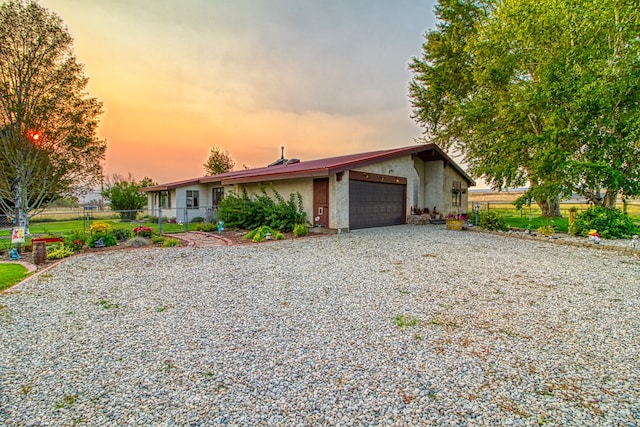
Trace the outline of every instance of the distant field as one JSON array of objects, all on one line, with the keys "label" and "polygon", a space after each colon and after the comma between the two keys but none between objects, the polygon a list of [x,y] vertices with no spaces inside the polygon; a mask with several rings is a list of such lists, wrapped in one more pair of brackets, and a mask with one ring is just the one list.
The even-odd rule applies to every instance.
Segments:
[{"label": "distant field", "polygon": [[[470,191],[468,201],[469,199],[468,213],[473,212],[473,204],[478,203],[482,211],[490,210],[499,212],[503,216],[510,227],[519,228],[524,228],[531,227],[534,229],[541,226],[552,225],[559,231],[567,233],[569,210],[574,207],[580,212],[588,209],[589,205],[584,202],[569,201],[561,202],[560,211],[563,218],[559,219],[542,218],[540,209],[537,204],[533,203],[529,206],[524,206],[520,211],[511,203],[524,194],[521,192],[475,193]],[[636,199],[630,202],[627,206],[627,213],[634,223],[640,227],[640,200]],[[623,208],[623,202],[619,199],[617,207],[622,210]]]},{"label": "distant field", "polygon": [[[469,191],[468,198],[470,208],[474,203],[478,203],[486,208],[487,202],[491,210],[496,209],[515,210],[515,206],[511,203],[524,194],[523,192],[470,192]],[[579,211],[586,210],[589,206],[587,203],[568,200],[561,202],[561,213],[568,212],[569,208],[576,207]],[[640,199],[632,199],[627,206],[627,213],[631,216],[640,216]],[[533,214],[539,215],[540,211],[535,203],[532,203],[531,208]],[[617,201],[617,208],[623,210],[623,203],[621,199]],[[522,211],[528,213],[529,207],[525,206]]]},{"label": "distant field", "polygon": [[471,190],[468,194],[468,199],[469,203],[476,202],[490,202],[497,201],[502,202],[509,203],[515,200],[524,194],[522,191],[518,192],[471,192]]}]

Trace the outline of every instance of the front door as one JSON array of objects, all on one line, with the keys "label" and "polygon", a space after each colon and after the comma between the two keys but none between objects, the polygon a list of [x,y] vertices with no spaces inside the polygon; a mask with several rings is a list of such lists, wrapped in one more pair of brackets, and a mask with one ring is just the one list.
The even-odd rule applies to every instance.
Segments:
[{"label": "front door", "polygon": [[329,214],[328,210],[329,198],[329,182],[328,178],[314,179],[314,189],[313,204],[314,208],[312,222],[314,226],[329,227]]}]

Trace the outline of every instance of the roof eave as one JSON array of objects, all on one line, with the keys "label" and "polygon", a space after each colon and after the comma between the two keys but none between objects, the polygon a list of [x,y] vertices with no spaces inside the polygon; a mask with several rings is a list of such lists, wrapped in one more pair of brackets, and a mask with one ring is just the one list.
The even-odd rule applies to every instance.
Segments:
[{"label": "roof eave", "polygon": [[325,177],[329,176],[329,170],[326,168],[319,168],[321,169],[307,170],[296,172],[286,172],[274,174],[262,175],[224,179],[221,181],[221,185],[225,185],[255,183],[273,181],[290,179],[301,178],[312,178]]}]

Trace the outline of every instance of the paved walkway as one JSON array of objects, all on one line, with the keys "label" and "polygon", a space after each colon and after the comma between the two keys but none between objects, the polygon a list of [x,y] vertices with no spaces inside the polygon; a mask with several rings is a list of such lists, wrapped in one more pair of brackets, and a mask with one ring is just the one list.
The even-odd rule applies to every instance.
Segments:
[{"label": "paved walkway", "polygon": [[213,232],[199,232],[196,231],[192,232],[188,232],[176,234],[167,234],[164,236],[175,238],[184,241],[186,241],[188,246],[199,247],[225,246],[234,244],[229,239],[219,236]]}]

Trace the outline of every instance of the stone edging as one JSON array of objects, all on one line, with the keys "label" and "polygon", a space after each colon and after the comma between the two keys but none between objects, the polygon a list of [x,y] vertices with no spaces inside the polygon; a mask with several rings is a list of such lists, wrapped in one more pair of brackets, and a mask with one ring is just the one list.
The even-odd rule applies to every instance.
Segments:
[{"label": "stone edging", "polygon": [[28,272],[33,273],[25,278],[19,282],[1,291],[0,290],[0,294],[8,293],[14,288],[38,276],[52,268],[56,266],[67,259],[62,259],[54,262],[48,265],[44,268],[40,269],[34,264],[21,261],[0,261],[0,262],[5,263],[11,263],[18,264],[22,265],[27,268]]},{"label": "stone edging", "polygon": [[496,231],[484,230],[479,229],[475,228],[464,228],[468,231],[480,232],[500,236],[523,239],[524,240],[531,240],[569,246],[603,250],[622,253],[630,255],[634,255],[640,257],[640,248],[634,248],[625,246],[621,246],[601,244],[596,244],[592,242],[570,241],[541,236],[533,236],[517,233],[512,233]]}]

